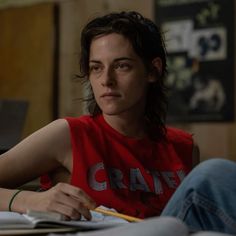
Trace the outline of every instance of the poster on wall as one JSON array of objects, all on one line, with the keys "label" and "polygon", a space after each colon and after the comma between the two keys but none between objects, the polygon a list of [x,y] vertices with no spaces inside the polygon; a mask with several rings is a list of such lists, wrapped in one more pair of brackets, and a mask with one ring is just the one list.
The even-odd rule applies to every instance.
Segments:
[{"label": "poster on wall", "polygon": [[222,122],[234,120],[234,28],[234,0],[155,0],[155,20],[164,34],[166,45],[167,55],[168,75],[166,79],[166,83],[169,90],[169,106],[167,120],[170,122],[200,122],[217,121]]}]

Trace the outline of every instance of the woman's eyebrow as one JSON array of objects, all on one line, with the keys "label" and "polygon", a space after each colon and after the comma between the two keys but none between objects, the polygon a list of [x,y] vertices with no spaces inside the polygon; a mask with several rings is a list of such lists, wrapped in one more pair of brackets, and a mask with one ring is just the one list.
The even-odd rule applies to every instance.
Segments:
[{"label": "woman's eyebrow", "polygon": [[135,61],[135,59],[128,57],[119,57],[121,58],[117,58],[113,61],[117,62],[116,61],[126,60]]},{"label": "woman's eyebrow", "polygon": [[[120,58],[116,58],[112,61],[115,62],[116,62],[124,60],[135,61],[135,59],[128,57],[118,57]],[[88,63],[102,63],[102,61],[94,59],[92,59],[88,61],[90,62]]]},{"label": "woman's eyebrow", "polygon": [[101,63],[101,61],[97,60],[89,60],[89,63]]}]

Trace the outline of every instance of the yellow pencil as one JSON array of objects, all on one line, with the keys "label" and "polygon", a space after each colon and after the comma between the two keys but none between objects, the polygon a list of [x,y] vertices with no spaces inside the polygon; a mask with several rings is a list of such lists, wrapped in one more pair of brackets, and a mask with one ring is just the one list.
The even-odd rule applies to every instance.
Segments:
[{"label": "yellow pencil", "polygon": [[124,219],[130,222],[141,222],[142,220],[142,219],[134,217],[119,213],[107,210],[100,208],[95,208],[93,211],[107,215],[113,216]]}]

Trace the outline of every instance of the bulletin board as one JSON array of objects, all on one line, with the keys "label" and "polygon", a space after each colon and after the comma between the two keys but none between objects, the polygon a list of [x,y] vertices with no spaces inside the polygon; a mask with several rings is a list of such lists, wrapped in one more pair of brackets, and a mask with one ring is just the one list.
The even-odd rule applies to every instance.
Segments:
[{"label": "bulletin board", "polygon": [[166,81],[167,86],[169,89],[169,102],[168,121],[173,122],[204,122],[213,121],[222,122],[234,120],[234,35],[235,28],[234,21],[234,0],[155,0],[155,21],[160,27],[165,36],[166,45],[168,60],[168,75]]}]

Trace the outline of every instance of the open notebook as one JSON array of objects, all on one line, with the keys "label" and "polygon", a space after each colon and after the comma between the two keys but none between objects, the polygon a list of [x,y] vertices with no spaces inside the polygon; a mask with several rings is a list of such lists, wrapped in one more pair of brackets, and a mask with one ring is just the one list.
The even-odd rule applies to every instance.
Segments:
[{"label": "open notebook", "polygon": [[84,219],[78,220],[72,220],[70,221],[54,219],[47,217],[33,217],[26,214],[21,214],[14,212],[8,212],[0,211],[0,230],[15,229],[22,229],[45,228],[55,228],[66,227],[75,228],[83,230],[88,230],[101,229],[113,227],[128,223],[128,221],[116,217],[110,216],[106,216],[102,214],[97,212],[91,211],[92,216],[92,220],[88,221]]}]

